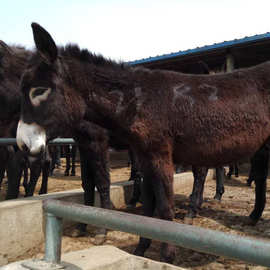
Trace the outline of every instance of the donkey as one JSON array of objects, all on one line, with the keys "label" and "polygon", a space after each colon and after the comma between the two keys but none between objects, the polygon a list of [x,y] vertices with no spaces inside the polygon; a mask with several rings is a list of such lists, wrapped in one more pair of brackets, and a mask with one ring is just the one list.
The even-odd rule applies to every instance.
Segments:
[{"label": "donkey", "polygon": [[[184,218],[185,223],[192,224],[195,217],[203,202],[203,196],[204,186],[206,178],[208,172],[208,168],[204,167],[192,166],[192,171],[194,179],[192,192],[189,197],[190,202],[187,209],[187,213]],[[225,192],[224,185],[224,167],[216,167],[216,192],[213,199],[220,201],[224,192]],[[140,188],[140,179],[143,177],[140,175],[139,177],[135,177],[134,186],[134,192],[133,197],[129,203],[134,206],[138,200],[139,202],[140,193],[141,195]],[[191,69],[190,72],[196,74],[209,74],[210,72],[208,65],[204,61],[199,61],[196,66],[196,68]],[[180,169],[180,165],[176,165],[176,173]],[[131,152],[130,157],[134,156]],[[132,171],[131,174],[132,176]]]},{"label": "donkey", "polygon": [[[66,165],[65,176],[67,176],[72,175],[70,176],[75,176],[76,172],[75,166],[76,168],[75,161],[75,160],[77,148],[75,145],[71,146],[70,147],[69,145],[64,147],[65,151],[66,161]],[[71,173],[70,171],[71,168]]]},{"label": "donkey", "polygon": [[[75,162],[77,147],[74,145],[66,145],[61,148],[58,146],[52,146],[49,148],[51,153],[52,159],[52,161],[50,171],[50,175],[53,175],[53,172],[56,166],[59,166],[61,161],[60,162],[61,150],[62,148],[64,151],[64,155],[66,159],[66,168],[64,174],[66,176],[75,176],[76,174],[76,167]],[[70,171],[71,168],[71,173]]]},{"label": "donkey", "polygon": [[[19,120],[20,110],[20,98],[19,83],[21,75],[26,66],[27,59],[30,54],[30,52],[21,47],[9,46],[0,40],[0,117],[0,137],[14,137],[16,133],[17,124]],[[31,174],[29,184],[27,171],[28,167],[27,156],[23,153],[16,150],[16,147],[9,146],[7,147],[1,147],[1,178],[3,175],[5,170],[7,170],[8,180],[8,188],[6,196],[6,199],[12,199],[17,198],[19,190],[20,179],[23,171],[24,171],[24,181],[25,195],[29,196],[33,195],[31,187],[36,181],[39,176],[41,165],[40,161],[38,161],[38,165],[33,163],[30,164]],[[44,193],[46,186],[43,184],[39,193]]]},{"label": "donkey", "polygon": [[[20,148],[26,150],[33,155],[37,155],[44,151],[47,140],[56,136],[59,131],[80,129],[81,123],[92,122],[111,130],[126,140],[139,159],[144,178],[143,185],[143,207],[145,216],[153,216],[155,208],[160,218],[172,221],[174,217],[173,186],[173,161],[182,164],[190,164],[194,166],[216,167],[232,163],[255,154],[254,162],[257,172],[255,180],[256,186],[256,202],[250,218],[255,224],[259,219],[265,206],[268,155],[267,144],[270,133],[270,98],[269,83],[270,61],[251,68],[237,70],[228,74],[196,75],[184,74],[168,71],[129,67],[93,54],[86,50],[80,50],[75,44],[58,49],[49,33],[38,24],[33,22],[32,26],[37,52],[31,59],[21,81],[22,101],[21,117],[17,129],[17,142]],[[162,242],[161,251],[161,259],[171,263],[175,256],[175,246]],[[141,237],[134,253],[143,256],[152,240]]]},{"label": "donkey", "polygon": [[[95,185],[101,194],[101,204],[103,207],[110,208],[109,187],[110,183],[108,165],[108,157],[107,153],[108,147],[108,138],[107,131],[93,124],[82,124],[77,131],[72,134],[79,144],[81,159],[81,169],[82,183],[85,193],[85,204],[90,205],[94,202]],[[21,47],[14,47],[9,46],[0,40],[0,128],[0,137],[15,137],[20,114],[20,103],[21,93],[19,90],[19,84],[20,78],[26,66],[27,60],[32,53]],[[7,168],[8,178],[8,187],[6,199],[13,199],[18,198],[20,181],[23,168],[26,172],[29,165],[31,173],[29,183],[25,172],[24,176],[25,196],[32,196],[39,176],[41,172],[41,164],[42,166],[42,185],[39,194],[47,193],[49,158],[49,151],[46,147],[46,158],[43,162],[40,158],[28,157],[25,152],[17,151],[12,147],[1,147],[1,180],[3,179],[4,171]],[[76,235],[85,233],[86,225],[79,225],[79,231],[75,231]],[[96,242],[103,241],[100,234]],[[84,139],[86,133],[90,140]],[[64,132],[63,135],[71,135]]]}]

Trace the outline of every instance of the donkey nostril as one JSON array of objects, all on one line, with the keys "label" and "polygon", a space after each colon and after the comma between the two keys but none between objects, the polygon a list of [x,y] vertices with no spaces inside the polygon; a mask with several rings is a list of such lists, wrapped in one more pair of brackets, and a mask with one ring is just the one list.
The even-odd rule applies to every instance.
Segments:
[{"label": "donkey nostril", "polygon": [[43,144],[40,149],[40,153],[43,154],[45,151],[45,146]]}]

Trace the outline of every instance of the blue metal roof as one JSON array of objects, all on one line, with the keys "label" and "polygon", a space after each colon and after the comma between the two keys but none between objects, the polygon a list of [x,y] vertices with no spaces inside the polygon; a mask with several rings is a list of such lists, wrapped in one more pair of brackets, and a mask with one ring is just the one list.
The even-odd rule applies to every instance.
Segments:
[{"label": "blue metal roof", "polygon": [[210,51],[220,49],[224,49],[232,47],[237,45],[241,45],[247,43],[255,42],[270,38],[270,32],[266,32],[268,33],[256,35],[240,39],[236,39],[229,41],[225,41],[220,43],[216,43],[212,45],[207,45],[202,47],[198,47],[193,49],[189,49],[184,51],[180,51],[175,53],[166,54],[158,56],[140,59],[141,60],[136,60],[127,62],[127,64],[132,65],[138,65],[157,61],[170,59],[173,58],[188,55]]}]

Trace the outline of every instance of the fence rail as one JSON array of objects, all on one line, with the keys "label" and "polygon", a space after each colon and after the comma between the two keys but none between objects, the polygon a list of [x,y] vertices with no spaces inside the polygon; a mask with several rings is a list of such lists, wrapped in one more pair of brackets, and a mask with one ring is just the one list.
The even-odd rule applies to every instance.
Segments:
[{"label": "fence rail", "polygon": [[[76,142],[71,138],[57,138],[48,142],[49,145],[63,145],[76,144]],[[7,145],[16,145],[16,138],[0,138],[0,146]]]},{"label": "fence rail", "polygon": [[141,236],[177,245],[185,248],[189,248],[197,251],[237,259],[264,266],[270,266],[270,241],[263,240],[247,237],[243,237],[203,228],[147,217],[131,214],[124,213],[119,211],[105,209],[87,206],[51,199],[44,202],[43,207],[46,214],[46,219],[45,261],[58,264],[60,263],[61,253],[61,244],[62,220],[63,218],[104,228],[117,230],[130,233],[137,234]]}]

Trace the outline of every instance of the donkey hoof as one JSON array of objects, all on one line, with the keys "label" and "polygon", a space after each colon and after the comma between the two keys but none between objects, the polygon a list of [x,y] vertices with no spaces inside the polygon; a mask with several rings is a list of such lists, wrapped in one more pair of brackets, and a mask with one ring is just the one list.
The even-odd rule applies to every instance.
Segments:
[{"label": "donkey hoof", "polygon": [[87,232],[79,229],[77,228],[75,228],[72,232],[71,230],[70,236],[74,238],[86,236]]},{"label": "donkey hoof", "polygon": [[187,216],[185,216],[184,219],[184,224],[191,225],[193,225],[193,217]]},{"label": "donkey hoof", "polygon": [[128,209],[135,208],[136,208],[136,203],[140,200],[137,198],[133,198],[127,203],[127,207]]},{"label": "donkey hoof", "polygon": [[102,245],[106,240],[106,234],[97,234],[94,239],[94,245]]},{"label": "donkey hoof", "polygon": [[218,194],[217,193],[214,197],[214,200],[220,202],[221,202],[221,199],[222,195]]},{"label": "donkey hoof", "polygon": [[133,255],[137,256],[144,257],[144,251],[141,249],[137,247],[133,253]]},{"label": "donkey hoof", "polygon": [[252,181],[247,180],[246,185],[250,187],[251,187],[252,183]]},{"label": "donkey hoof", "polygon": [[130,209],[130,210],[136,208],[136,204],[137,203],[133,204],[128,203],[126,206],[127,210]]},{"label": "donkey hoof", "polygon": [[257,224],[258,220],[254,220],[249,217],[246,223],[246,225],[251,226],[255,226]]},{"label": "donkey hoof", "polygon": [[259,220],[258,215],[255,215],[254,212],[252,212],[247,219],[246,224],[247,225],[251,226],[255,226]]},{"label": "donkey hoof", "polygon": [[102,228],[101,228],[97,230],[96,229],[96,234],[94,240],[94,245],[102,245],[106,240],[107,230]]},{"label": "donkey hoof", "polygon": [[172,264],[174,262],[176,255],[176,250],[175,246],[166,244],[167,243],[162,243],[161,248],[160,257],[160,261]]}]

